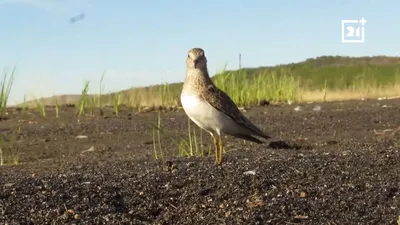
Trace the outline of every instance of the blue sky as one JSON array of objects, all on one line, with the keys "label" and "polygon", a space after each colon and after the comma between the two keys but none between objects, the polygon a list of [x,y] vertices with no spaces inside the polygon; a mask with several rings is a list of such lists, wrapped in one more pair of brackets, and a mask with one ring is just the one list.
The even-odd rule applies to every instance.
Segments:
[{"label": "blue sky", "polygon": [[[28,98],[65,94],[79,93],[85,80],[89,80],[93,83],[91,92],[98,92],[101,75],[105,71],[105,92],[158,83],[183,81],[185,74],[185,61],[189,48],[200,47],[204,49],[209,62],[209,70],[212,75],[223,68],[227,62],[230,69],[238,68],[238,54],[242,53],[242,67],[257,67],[302,61],[307,58],[323,55],[344,55],[355,56],[388,55],[395,56],[400,54],[400,31],[398,27],[400,23],[400,0],[338,0],[334,1],[310,0],[301,1],[241,0],[198,1],[170,0],[122,0],[116,1],[96,0],[0,0],[0,69],[10,70],[17,64],[17,71],[10,99],[11,104],[22,101],[25,93]],[[365,44],[341,44],[341,19],[359,20],[362,16],[366,19],[365,30]],[[83,12],[87,17],[73,24],[69,23],[70,18]]]}]

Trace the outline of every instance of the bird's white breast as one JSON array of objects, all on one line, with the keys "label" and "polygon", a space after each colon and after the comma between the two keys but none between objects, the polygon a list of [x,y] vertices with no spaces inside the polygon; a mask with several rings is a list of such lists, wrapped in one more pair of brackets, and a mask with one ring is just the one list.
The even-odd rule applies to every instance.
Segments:
[{"label": "bird's white breast", "polygon": [[216,132],[219,134],[220,132],[236,130],[238,128],[236,123],[230,118],[220,111],[211,106],[211,105],[199,97],[194,95],[181,94],[181,103],[183,108],[185,112],[192,121],[200,127],[210,133]]}]

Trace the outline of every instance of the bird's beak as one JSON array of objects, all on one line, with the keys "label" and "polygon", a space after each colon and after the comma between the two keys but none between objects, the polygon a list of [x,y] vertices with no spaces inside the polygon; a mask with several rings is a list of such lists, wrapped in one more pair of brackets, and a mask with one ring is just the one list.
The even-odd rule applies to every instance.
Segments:
[{"label": "bird's beak", "polygon": [[194,66],[194,68],[197,68],[198,59],[194,59],[196,60],[193,60]]}]

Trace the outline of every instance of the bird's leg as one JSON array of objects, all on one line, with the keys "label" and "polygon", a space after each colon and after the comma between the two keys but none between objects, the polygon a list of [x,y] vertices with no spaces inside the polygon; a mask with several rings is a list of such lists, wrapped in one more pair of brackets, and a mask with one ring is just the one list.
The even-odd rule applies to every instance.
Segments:
[{"label": "bird's leg", "polygon": [[219,136],[214,135],[212,136],[213,138],[215,150],[215,156],[216,164],[218,164],[218,160],[219,156],[218,156],[219,154],[218,153],[219,149],[218,151],[219,147]]},{"label": "bird's leg", "polygon": [[221,163],[223,158],[223,150],[224,152],[222,137],[221,135],[217,136],[219,137],[219,141],[218,139],[219,145],[219,163]]},{"label": "bird's leg", "polygon": [[222,140],[222,135],[220,138],[221,151],[224,155],[226,153]]}]

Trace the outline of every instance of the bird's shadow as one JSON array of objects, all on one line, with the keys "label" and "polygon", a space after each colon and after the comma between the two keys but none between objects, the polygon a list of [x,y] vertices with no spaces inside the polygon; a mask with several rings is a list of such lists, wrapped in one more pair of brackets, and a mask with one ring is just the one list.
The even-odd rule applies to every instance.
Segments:
[{"label": "bird's shadow", "polygon": [[300,145],[294,144],[290,144],[285,141],[281,140],[277,140],[279,141],[271,141],[268,146],[273,149],[277,149],[292,150],[298,150],[302,148],[302,146]]}]

